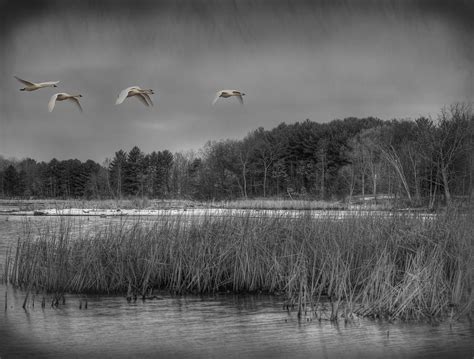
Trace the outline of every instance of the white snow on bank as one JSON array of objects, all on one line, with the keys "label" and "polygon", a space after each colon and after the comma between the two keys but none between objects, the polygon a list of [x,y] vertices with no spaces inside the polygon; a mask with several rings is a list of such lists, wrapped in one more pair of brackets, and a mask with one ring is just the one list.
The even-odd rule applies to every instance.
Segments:
[{"label": "white snow on bank", "polygon": [[[192,209],[92,209],[68,208],[66,209],[46,209],[39,211],[34,211],[16,212],[17,215],[34,215],[57,216],[93,216],[108,217],[131,216],[135,217],[144,216],[157,216],[155,217],[169,216],[204,217],[204,216],[221,217],[251,217],[255,218],[266,217],[273,217],[296,218],[302,217],[340,219],[352,217],[371,216],[378,216],[385,217],[403,214],[399,212],[378,211],[356,210],[358,211],[339,210],[273,210],[229,209],[218,209],[214,208]],[[436,214],[423,214],[417,213],[411,215],[423,218],[433,218]],[[411,213],[402,213],[409,215]]]}]

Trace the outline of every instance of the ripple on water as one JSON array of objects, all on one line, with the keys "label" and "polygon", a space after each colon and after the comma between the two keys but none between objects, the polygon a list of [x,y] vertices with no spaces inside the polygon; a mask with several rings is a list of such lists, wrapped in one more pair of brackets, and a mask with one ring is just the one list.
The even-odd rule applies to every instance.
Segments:
[{"label": "ripple on water", "polygon": [[[135,357],[230,358],[247,357],[300,358],[365,358],[369,357],[400,358],[440,358],[456,356],[470,358],[474,356],[474,331],[472,327],[463,323],[433,325],[410,323],[390,323],[365,320],[360,320],[346,325],[315,321],[299,322],[295,314],[282,311],[282,298],[265,296],[196,296],[174,297],[164,294],[159,294],[165,299],[131,303],[119,296],[88,297],[88,310],[79,309],[79,302],[82,296],[66,296],[66,304],[54,309],[47,305],[43,311],[37,296],[35,308],[29,307],[26,313],[22,308],[25,293],[8,289],[8,311],[4,311],[5,286],[0,284],[0,357],[60,358],[69,357],[100,357],[123,358]],[[10,244],[15,243],[24,223],[25,218],[13,218],[8,221],[0,221],[0,253],[4,253]],[[96,225],[101,226],[110,221],[97,218],[84,222],[74,222],[84,228]],[[43,226],[45,220],[59,221],[59,219],[29,218],[33,226]],[[0,254],[0,263],[4,262],[4,256]]]},{"label": "ripple on water", "polygon": [[[297,357],[326,357],[359,358],[384,356],[389,358],[426,357],[444,357],[449,354],[471,357],[473,349],[474,330],[466,324],[457,323],[451,327],[447,324],[432,326],[426,324],[404,323],[393,324],[366,320],[360,320],[346,325],[315,321],[298,321],[295,314],[281,310],[282,304],[279,298],[260,296],[173,297],[162,294],[164,300],[140,301],[129,304],[122,296],[88,297],[88,310],[79,310],[79,296],[67,296],[65,305],[61,305],[56,309],[47,306],[43,311],[38,304],[26,312],[21,308],[24,293],[10,290],[9,297],[10,309],[2,313],[0,333],[4,339],[0,345],[0,353],[7,356],[56,357],[98,357],[105,353],[110,357],[132,357],[139,356],[152,357],[156,355],[179,357],[274,357],[278,358]],[[0,296],[4,296],[5,287],[1,286]]]}]

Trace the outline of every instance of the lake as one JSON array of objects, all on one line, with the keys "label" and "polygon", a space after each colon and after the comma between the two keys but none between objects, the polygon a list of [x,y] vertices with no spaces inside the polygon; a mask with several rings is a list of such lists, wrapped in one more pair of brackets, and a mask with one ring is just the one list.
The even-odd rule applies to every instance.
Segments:
[{"label": "lake", "polygon": [[[157,293],[161,299],[132,302],[128,303],[123,296],[91,296],[67,295],[64,303],[53,309],[47,301],[45,308],[40,307],[42,296],[36,296],[34,303],[30,301],[26,311],[22,307],[26,293],[8,287],[7,308],[5,312],[5,285],[0,285],[0,358],[33,357],[55,358],[76,357],[101,357],[122,358],[136,357],[209,358],[236,357],[251,358],[365,358],[369,357],[400,358],[438,358],[453,357],[474,358],[474,327],[467,322],[443,323],[388,322],[375,320],[359,319],[347,323],[341,322],[337,324],[326,321],[299,321],[295,311],[290,313],[283,309],[284,297],[263,295],[243,295],[173,296],[167,293]],[[46,221],[60,221],[59,217],[42,217],[0,216],[0,263],[3,267],[7,248],[15,243],[27,220],[34,227],[40,228]],[[93,229],[122,218],[75,217],[68,219],[76,230]],[[84,304],[87,297],[87,310]]]}]

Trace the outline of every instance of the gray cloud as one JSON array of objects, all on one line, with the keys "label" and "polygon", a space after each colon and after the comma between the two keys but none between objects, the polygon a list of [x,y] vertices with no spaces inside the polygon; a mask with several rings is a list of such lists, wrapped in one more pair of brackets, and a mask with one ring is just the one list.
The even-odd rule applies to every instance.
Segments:
[{"label": "gray cloud", "polygon": [[[410,5],[403,1],[317,2],[249,1],[190,1],[133,2],[109,1],[99,2],[79,1],[69,8],[56,1],[44,1],[45,7],[20,16],[21,7],[12,5],[6,27],[2,69],[3,83],[0,130],[0,154],[5,156],[30,157],[42,160],[72,158],[102,160],[121,148],[127,150],[136,145],[145,151],[168,149],[174,151],[200,148],[208,139],[241,138],[249,131],[260,126],[267,128],[308,118],[322,122],[349,116],[377,116],[384,119],[435,115],[441,107],[454,101],[473,101],[473,61],[472,27],[466,18],[473,6],[461,1],[447,8],[440,2],[414,2]],[[45,89],[30,93],[21,93],[13,74],[35,81],[61,80],[61,91],[82,93],[85,113],[81,114],[72,106],[62,102],[50,115],[46,105],[54,89]],[[134,84],[156,90],[155,107],[149,110],[134,99],[128,99],[120,107],[113,104],[120,89]],[[248,94],[244,108],[232,99],[210,106],[216,89],[237,87]]]}]

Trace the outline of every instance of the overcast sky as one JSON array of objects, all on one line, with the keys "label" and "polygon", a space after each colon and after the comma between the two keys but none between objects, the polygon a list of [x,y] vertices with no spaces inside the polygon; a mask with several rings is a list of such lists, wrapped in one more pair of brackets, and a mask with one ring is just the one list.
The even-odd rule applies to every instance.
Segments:
[{"label": "overcast sky", "polygon": [[[2,19],[0,155],[19,159],[27,157],[47,161],[53,158],[103,161],[120,149],[127,151],[136,145],[146,153],[167,149],[173,152],[201,148],[207,140],[241,139],[250,131],[261,126],[269,130],[282,122],[291,123],[308,119],[319,122],[327,122],[336,118],[372,116],[387,120],[394,118],[416,118],[422,115],[436,117],[442,106],[458,101],[474,101],[474,67],[473,7],[470,1],[230,1],[83,1],[38,1],[33,9],[20,1],[7,1],[2,10]],[[117,107],[114,102],[121,89],[132,85],[155,89],[155,107],[147,108],[133,97]],[[50,96],[59,91],[82,94],[83,114],[70,103],[61,102],[50,114],[47,107]],[[32,81],[61,81],[57,89],[49,88],[31,92],[19,92],[22,85],[14,79],[14,75]],[[236,88],[246,92],[244,107],[235,98],[220,100],[213,108],[211,104],[217,89]]]}]

